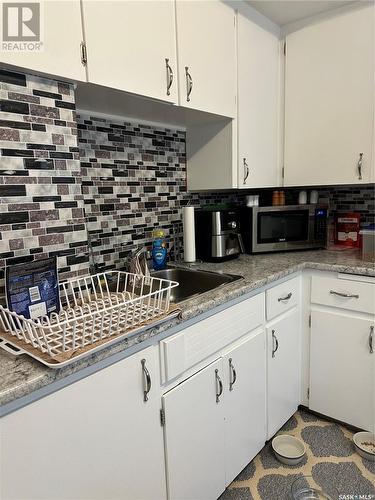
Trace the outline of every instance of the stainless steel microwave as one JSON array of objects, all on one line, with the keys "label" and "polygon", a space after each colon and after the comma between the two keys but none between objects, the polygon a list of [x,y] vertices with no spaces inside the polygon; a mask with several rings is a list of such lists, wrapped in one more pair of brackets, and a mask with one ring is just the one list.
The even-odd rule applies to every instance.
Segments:
[{"label": "stainless steel microwave", "polygon": [[241,232],[246,253],[253,253],[321,248],[326,246],[327,234],[327,208],[322,206],[312,205],[288,205],[286,206],[256,207],[243,207],[241,210]]}]

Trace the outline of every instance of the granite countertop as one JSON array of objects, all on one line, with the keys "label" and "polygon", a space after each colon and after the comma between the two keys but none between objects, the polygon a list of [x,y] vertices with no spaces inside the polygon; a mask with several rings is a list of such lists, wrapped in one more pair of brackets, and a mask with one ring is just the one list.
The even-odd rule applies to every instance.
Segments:
[{"label": "granite countertop", "polygon": [[194,267],[205,270],[241,275],[244,279],[230,283],[224,286],[192,298],[181,303],[181,315],[155,327],[151,327],[142,332],[128,337],[96,353],[89,355],[83,359],[59,369],[51,369],[26,355],[14,356],[5,352],[0,347],[0,407],[29,394],[54,382],[62,379],[113,355],[153,337],[167,330],[214,308],[264,286],[283,277],[306,268],[371,276],[375,276],[375,263],[362,261],[356,251],[338,251],[316,250],[310,251],[281,253],[257,255],[242,255],[237,259],[218,264],[210,263],[203,263]]}]

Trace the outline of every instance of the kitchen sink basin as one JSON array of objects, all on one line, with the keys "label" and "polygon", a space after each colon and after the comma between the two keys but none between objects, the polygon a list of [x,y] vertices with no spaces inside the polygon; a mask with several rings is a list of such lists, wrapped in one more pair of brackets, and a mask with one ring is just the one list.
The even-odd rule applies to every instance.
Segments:
[{"label": "kitchen sink basin", "polygon": [[167,269],[156,271],[152,271],[151,276],[178,282],[179,286],[172,289],[171,292],[171,301],[175,303],[181,302],[196,295],[198,295],[223,285],[243,278],[242,276],[189,269],[181,268],[165,268]]}]

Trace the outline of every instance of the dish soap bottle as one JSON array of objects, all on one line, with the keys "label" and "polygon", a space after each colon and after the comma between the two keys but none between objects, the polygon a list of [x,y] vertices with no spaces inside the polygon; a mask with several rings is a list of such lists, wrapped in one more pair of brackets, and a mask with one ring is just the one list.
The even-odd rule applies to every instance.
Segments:
[{"label": "dish soap bottle", "polygon": [[154,270],[160,270],[165,268],[167,263],[167,251],[165,239],[165,232],[160,229],[154,231],[153,234],[154,239],[152,247],[152,252],[153,266]]}]

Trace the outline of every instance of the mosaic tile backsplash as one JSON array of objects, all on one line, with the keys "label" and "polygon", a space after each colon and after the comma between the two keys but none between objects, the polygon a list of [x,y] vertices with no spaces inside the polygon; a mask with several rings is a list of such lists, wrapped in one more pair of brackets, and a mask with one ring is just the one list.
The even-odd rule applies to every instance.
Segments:
[{"label": "mosaic tile backsplash", "polygon": [[0,257],[0,280],[3,279],[5,264],[27,263],[36,257],[40,258],[57,254],[61,278],[88,273],[87,238],[80,178],[80,164],[77,143],[77,132],[74,91],[71,85],[33,76],[0,71]]},{"label": "mosaic tile backsplash", "polygon": [[[210,203],[244,203],[246,192],[206,193],[186,193],[186,178],[185,131],[118,119],[91,116],[87,114],[76,115],[74,90],[71,85],[34,76],[0,70],[0,287],[6,265],[57,254],[60,279],[85,274],[94,269],[123,268],[130,251],[142,245],[151,245],[153,229],[161,227],[166,231],[167,239],[181,241],[181,208],[188,203],[195,205]],[[374,185],[362,187],[352,186],[319,189],[320,202],[329,204],[332,212],[352,210],[361,212],[363,222],[374,222],[375,204]],[[262,204],[270,203],[273,190],[260,190]],[[297,200],[298,190],[286,190],[287,201],[294,204]]]}]

